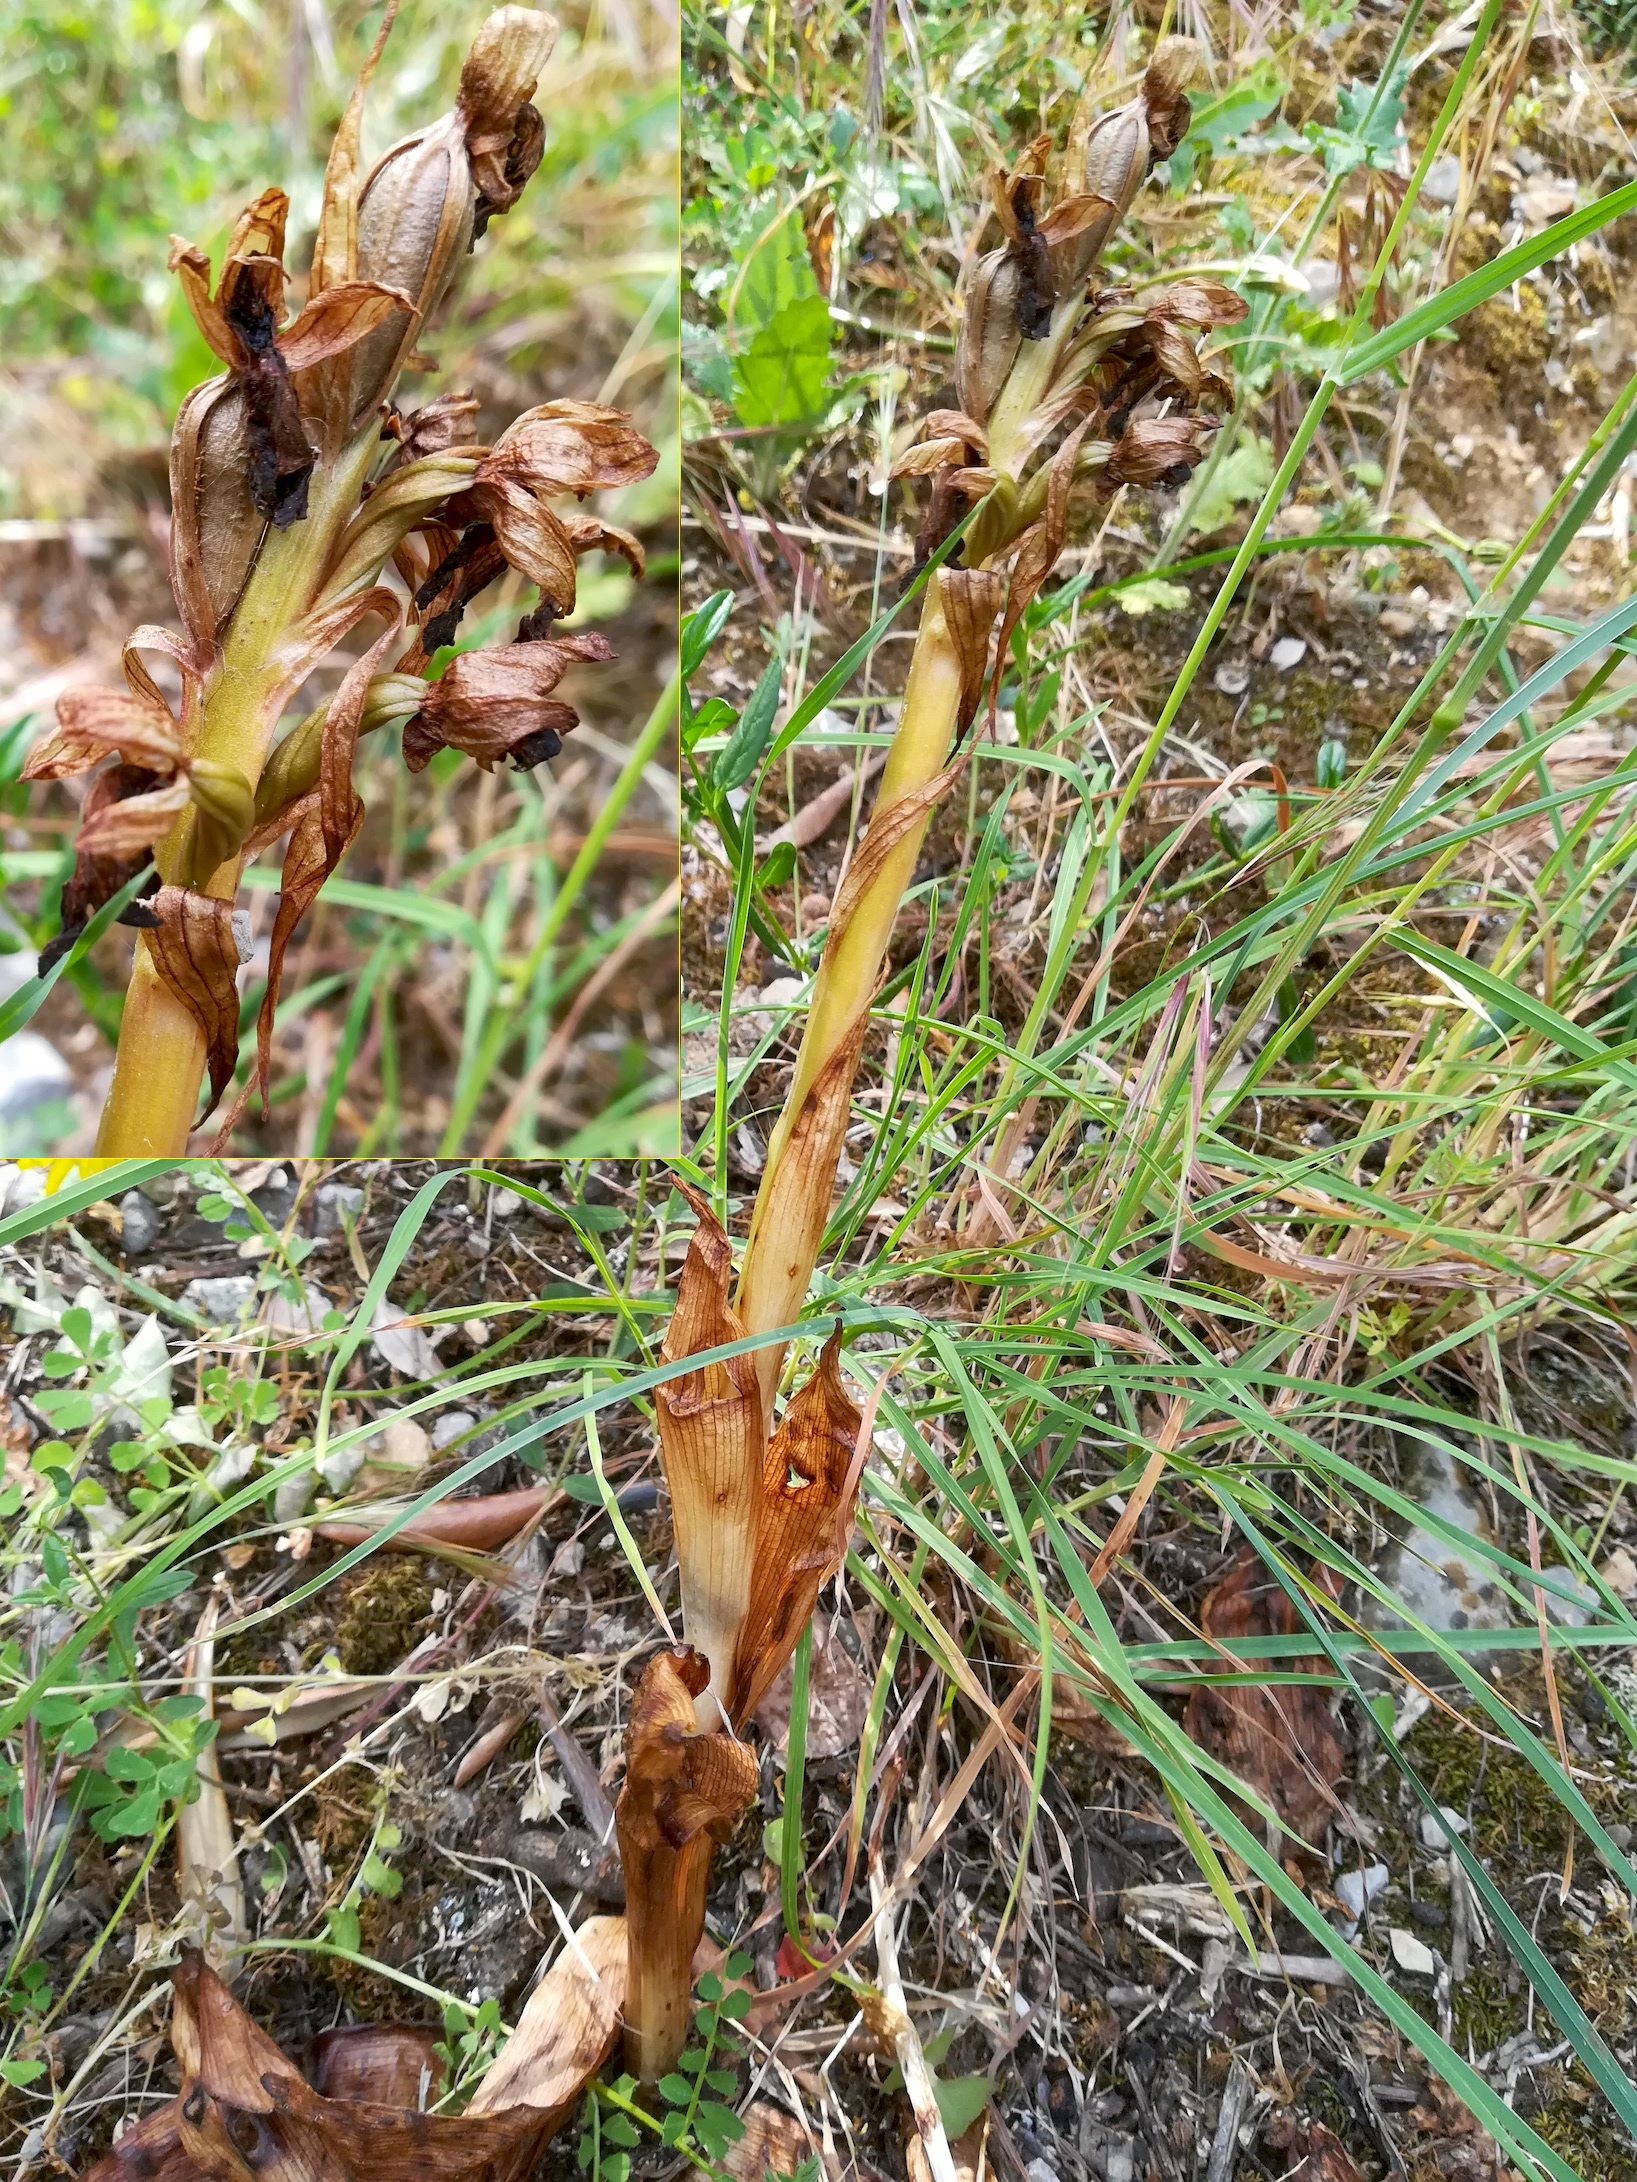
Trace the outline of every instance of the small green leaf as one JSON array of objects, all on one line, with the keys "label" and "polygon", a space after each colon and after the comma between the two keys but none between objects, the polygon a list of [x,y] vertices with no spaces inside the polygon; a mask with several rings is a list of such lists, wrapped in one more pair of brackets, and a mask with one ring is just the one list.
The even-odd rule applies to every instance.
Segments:
[{"label": "small green leaf", "polygon": [[724,589],[714,593],[697,609],[683,620],[681,634],[680,663],[683,679],[690,679],[700,666],[725,624],[732,610],[734,594],[731,589]]},{"label": "small green leaf", "polygon": [[673,2071],[660,2078],[657,2087],[661,2095],[673,2106],[686,2106],[693,2098],[693,2087],[687,2078]]},{"label": "small green leaf", "polygon": [[767,664],[727,743],[716,755],[711,768],[711,785],[724,792],[741,787],[754,771],[770,738],[782,683],[783,661],[776,655]]},{"label": "small green leaf", "polygon": [[609,2142],[628,2148],[635,2147],[640,2141],[639,2132],[628,2117],[616,2111],[604,2117],[601,2132]]},{"label": "small green leaf", "polygon": [[952,2138],[960,2136],[977,2121],[989,2103],[992,2085],[985,2075],[934,2081],[934,2094],[946,2135]]}]

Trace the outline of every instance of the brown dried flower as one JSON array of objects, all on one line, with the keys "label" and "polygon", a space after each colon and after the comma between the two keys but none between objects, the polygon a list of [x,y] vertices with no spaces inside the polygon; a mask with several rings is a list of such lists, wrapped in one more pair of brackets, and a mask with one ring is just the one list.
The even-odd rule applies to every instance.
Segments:
[{"label": "brown dried flower", "polygon": [[605,637],[590,631],[461,654],[429,688],[423,706],[404,731],[404,756],[411,771],[422,771],[440,748],[456,748],[468,754],[486,771],[507,758],[522,772],[556,755],[566,734],[578,723],[578,713],[550,696],[567,669],[575,663],[608,661],[615,655]]}]

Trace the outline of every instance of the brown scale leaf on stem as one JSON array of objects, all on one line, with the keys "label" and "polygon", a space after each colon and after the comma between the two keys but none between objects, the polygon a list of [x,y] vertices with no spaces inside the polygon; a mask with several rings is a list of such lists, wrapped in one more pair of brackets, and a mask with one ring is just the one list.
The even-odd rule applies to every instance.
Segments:
[{"label": "brown scale leaf on stem", "polygon": [[764,1462],[750,1597],[735,1651],[733,1718],[742,1726],[789,1660],[823,1585],[844,1554],[859,1466],[856,1462],[861,1415],[840,1374],[841,1336],[839,1326],[825,1343],[816,1370],[792,1398],[768,1444]]},{"label": "brown scale leaf on stem", "polygon": [[[684,1624],[696,1651],[706,1659],[718,1708],[730,1704],[734,1648],[750,1593],[765,1436],[755,1357],[742,1355],[698,1366],[661,1383],[654,1393],[679,1566]],[[703,1200],[688,1190],[697,1218],[660,1355],[667,1364],[741,1340],[745,1329],[727,1301],[733,1270],[729,1240]]]},{"label": "brown scale leaf on stem", "polygon": [[231,903],[176,886],[162,886],[150,905],[157,922],[146,934],[146,944],[163,981],[196,1021],[205,1039],[211,1108],[217,1104],[232,1076],[237,1059],[239,1000],[237,980],[241,959]]},{"label": "brown scale leaf on stem", "polygon": [[693,1956],[704,1925],[705,1898],[713,1849],[728,1838],[756,1795],[758,1772],[753,1752],[727,1732],[695,1730],[695,1706],[710,1682],[710,1664],[698,1651],[661,1650],[648,1662],[634,1694],[626,1740],[627,1775],[616,1806],[616,1831],[626,1886],[629,1959],[626,2003],[627,2059],[638,2079],[651,2082],[672,2064],[686,2036],[691,1998]]}]

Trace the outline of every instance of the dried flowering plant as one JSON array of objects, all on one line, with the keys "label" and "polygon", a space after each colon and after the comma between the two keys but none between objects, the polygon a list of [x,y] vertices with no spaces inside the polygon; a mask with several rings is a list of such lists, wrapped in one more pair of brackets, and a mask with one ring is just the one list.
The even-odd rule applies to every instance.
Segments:
[{"label": "dried flowering plant", "polygon": [[[286,193],[268,188],[237,219],[216,277],[204,252],[177,239],[170,260],[200,331],[224,369],[185,398],[172,433],[170,571],[182,632],[144,625],[125,641],[123,690],[72,690],[59,699],[57,727],[32,753],[24,777],[41,781],[90,772],[60,930],[41,966],[68,949],[96,911],[154,867],[121,916],[141,929],[97,1151],[108,1155],[184,1152],[208,1069],[208,1113],[231,1084],[238,1054],[238,973],[248,953],[248,919],[234,908],[245,859],[287,836],[252,1078],[221,1130],[224,1140],[256,1083],[266,1103],[272,1029],[285,957],[296,927],[356,836],[365,813],[351,777],[358,736],[402,722],[406,764],[418,771],[442,748],[527,769],[553,757],[578,716],[554,693],[567,668],[612,656],[601,636],[551,633],[575,605],[577,555],[594,547],[643,567],[640,544],[579,508],[585,494],[647,477],[658,455],[623,413],[587,402],[554,401],[520,416],[490,445],[478,445],[475,400],[452,392],[400,416],[390,398],[423,328],[491,219],[510,210],[541,159],[545,123],[531,100],[557,31],[549,14],[508,6],[488,17],[466,57],[453,110],[391,148],[366,175],[359,155],[364,97],[396,10],[391,1],[329,154],[304,306],[286,309]],[[510,568],[539,587],[540,599],[503,650],[462,656],[436,681],[427,669],[479,592]],[[379,631],[331,698],[274,742],[289,701],[336,646],[370,621]],[[173,710],[145,662],[155,653],[170,659],[182,688]],[[409,597],[380,580],[390,561]]]},{"label": "dried flowering plant", "polygon": [[[957,365],[958,408],[927,415],[894,473],[928,481],[923,559],[966,528],[929,581],[896,732],[867,836],[835,900],[791,1088],[770,1142],[735,1297],[729,1238],[701,1199],[663,1355],[676,1363],[790,1326],[800,1315],[828,1216],[862,1041],[893,925],[932,811],[959,774],[990,670],[1065,546],[1079,493],[1105,506],[1120,488],[1183,483],[1209,447],[1216,411],[1232,400],[1226,370],[1203,339],[1244,314],[1237,295],[1209,279],[1185,279],[1138,297],[1099,278],[1099,259],[1149,173],[1185,135],[1194,47],[1170,38],[1159,44],[1138,96],[1109,114],[1082,97],[1059,157],[1045,136],[991,181],[1000,242],[970,265]],[[629,1907],[627,2060],[645,2080],[672,2064],[686,2025],[689,1964],[701,1932],[710,1855],[755,1794],[756,1764],[736,1738],[792,1651],[845,1547],[869,1432],[841,1377],[838,1332],[776,1420],[784,1347],[775,1339],[682,1372],[657,1391],[658,1425],[673,1505],[686,1649],[659,1653],[636,1690],[627,1738],[628,1778],[617,1812]]]}]

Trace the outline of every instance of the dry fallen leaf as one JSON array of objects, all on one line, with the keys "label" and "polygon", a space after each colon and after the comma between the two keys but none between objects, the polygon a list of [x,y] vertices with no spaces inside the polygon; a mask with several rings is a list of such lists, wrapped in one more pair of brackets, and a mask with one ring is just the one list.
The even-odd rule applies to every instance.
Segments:
[{"label": "dry fallen leaf", "polygon": [[[871,1683],[843,1644],[834,1638],[829,1617],[816,1611],[812,1618],[813,1637],[806,1750],[809,1762],[832,1758],[853,1747],[859,1738],[870,1703]],[[788,1661],[753,1711],[754,1723],[774,1747],[784,1751],[788,1742],[794,1663]]]},{"label": "dry fallen leaf", "polygon": [[[1327,1690],[1302,1683],[1270,1686],[1203,1684],[1189,1694],[1186,1729],[1205,1748],[1224,1761],[1268,1802],[1290,1833],[1317,1845],[1337,1804],[1333,1786],[1343,1772],[1344,1757]],[[1286,1592],[1255,1554],[1247,1551],[1203,1602],[1200,1625],[1207,1636],[1223,1639],[1298,1634],[1302,1625]],[[1311,1657],[1262,1662],[1237,1654],[1232,1668],[1254,1675],[1259,1665],[1300,1672],[1323,1672],[1323,1660]]]},{"label": "dry fallen leaf", "polygon": [[[595,1919],[570,1943],[537,1988],[519,2025],[465,2114],[433,2114],[424,2108],[433,2078],[426,2032],[375,2025],[320,2051],[315,2072],[330,2094],[309,2083],[196,1953],[187,1953],[175,1971],[171,2038],[183,2085],[177,2097],[135,2126],[90,2172],[85,2182],[352,2182],[524,2182],[611,2046],[618,2027],[624,1934],[620,1919]],[[364,2091],[408,2092],[412,2076],[415,2096],[400,2103],[360,2095]]]},{"label": "dry fallen leaf", "polygon": [[1361,2172],[1336,2135],[1323,2124],[1285,2112],[1273,2116],[1263,2130],[1263,2141],[1286,2155],[1285,2182],[1364,2182]]}]

